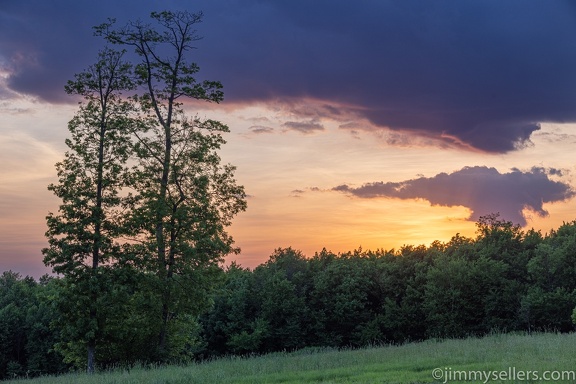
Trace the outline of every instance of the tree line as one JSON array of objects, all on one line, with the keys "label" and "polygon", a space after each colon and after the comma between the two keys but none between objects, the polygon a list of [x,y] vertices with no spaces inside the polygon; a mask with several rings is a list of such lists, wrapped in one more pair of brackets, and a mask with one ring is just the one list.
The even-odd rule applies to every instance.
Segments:
[{"label": "tree line", "polygon": [[[170,361],[179,362],[204,359],[227,355],[257,354],[310,347],[358,347],[377,344],[395,344],[432,338],[457,338],[483,335],[493,332],[573,331],[576,305],[576,221],[567,223],[545,235],[533,230],[525,231],[495,214],[480,218],[475,239],[456,235],[448,242],[435,242],[428,246],[405,246],[398,250],[354,251],[335,254],[325,249],[308,258],[293,248],[276,249],[267,261],[252,270],[232,264],[219,272],[219,285],[209,296],[210,305],[196,315],[180,318],[179,342],[172,345]],[[84,369],[87,357],[81,352],[74,358],[61,346],[78,343],[62,305],[71,305],[66,278],[43,277],[39,281],[10,272],[4,272],[0,279],[0,377],[59,373],[73,368]],[[146,311],[150,310],[137,285],[114,293],[121,304],[110,303],[106,343],[98,349],[98,363],[101,367],[159,361],[154,351],[156,331]],[[121,305],[125,313],[114,314]],[[118,290],[119,284],[110,281]]]},{"label": "tree line", "polygon": [[269,260],[252,271],[233,265],[228,268],[224,285],[214,297],[214,307],[199,318],[202,328],[202,353],[206,356],[268,352],[316,346],[353,347],[385,343],[401,343],[432,338],[455,338],[484,335],[491,332],[574,331],[573,311],[576,306],[576,222],[565,224],[545,236],[534,230],[525,231],[493,214],[481,218],[477,224],[477,237],[473,239],[456,235],[447,243],[435,242],[428,246],[405,246],[397,251],[356,251],[338,254],[323,250],[309,259],[291,248],[276,250]]}]

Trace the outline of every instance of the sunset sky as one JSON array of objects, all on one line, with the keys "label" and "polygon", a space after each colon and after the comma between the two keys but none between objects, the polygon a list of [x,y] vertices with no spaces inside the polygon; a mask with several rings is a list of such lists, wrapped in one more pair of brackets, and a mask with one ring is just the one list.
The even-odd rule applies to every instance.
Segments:
[{"label": "sunset sky", "polygon": [[474,236],[477,218],[498,211],[504,219],[546,232],[576,218],[576,2],[568,0],[447,0],[443,1],[257,0],[110,0],[88,1],[4,0],[0,2],[0,272],[9,269],[37,277],[49,271],[42,263],[46,214],[57,209],[59,202],[46,188],[57,179],[54,164],[63,158],[68,123],[78,106],[64,91],[65,82],[94,62],[104,41],[92,35],[92,27],[114,17],[120,26],[134,19],[147,20],[150,11],[171,10],[204,11],[204,22],[197,27],[202,37],[191,59],[200,65],[202,79],[219,80],[224,84],[225,100],[221,105],[189,105],[190,114],[217,119],[231,127],[221,158],[237,166],[237,179],[249,195],[247,211],[239,215],[230,230],[243,253],[229,259],[251,268],[266,260],[275,248],[292,246],[310,256],[324,247],[335,252],[363,249],[397,249],[405,244],[428,245],[434,240],[447,241],[454,235]]}]

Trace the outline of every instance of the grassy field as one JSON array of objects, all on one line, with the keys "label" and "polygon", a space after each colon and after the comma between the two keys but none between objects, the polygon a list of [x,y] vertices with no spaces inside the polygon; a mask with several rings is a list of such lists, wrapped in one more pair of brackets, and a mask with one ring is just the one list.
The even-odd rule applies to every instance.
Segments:
[{"label": "grassy field", "polygon": [[570,376],[576,369],[576,334],[550,334],[516,335],[497,334],[482,338],[472,338],[461,340],[427,341],[419,343],[342,351],[328,350],[306,350],[290,353],[277,353],[251,358],[227,358],[199,364],[148,369],[141,368],[128,371],[104,372],[90,376],[83,374],[72,374],[55,377],[46,377],[29,380],[8,381],[8,383],[55,384],[138,384],[142,383],[161,384],[206,383],[441,383],[472,382],[501,383],[576,382],[576,377]]}]

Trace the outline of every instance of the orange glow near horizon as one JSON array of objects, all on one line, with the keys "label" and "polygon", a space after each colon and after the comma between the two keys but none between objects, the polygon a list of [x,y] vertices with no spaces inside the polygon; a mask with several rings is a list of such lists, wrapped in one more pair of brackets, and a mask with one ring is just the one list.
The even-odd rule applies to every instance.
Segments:
[{"label": "orange glow near horizon", "polygon": [[240,215],[235,221],[230,231],[242,250],[241,254],[228,257],[229,261],[235,260],[238,264],[252,268],[265,261],[275,248],[291,247],[300,250],[307,256],[311,256],[325,248],[330,251],[338,253],[350,251],[360,248],[367,250],[383,249],[387,250],[398,249],[405,245],[422,245],[429,246],[434,240],[447,241],[457,233],[472,237],[475,230],[475,224],[465,219],[470,213],[465,207],[433,207],[426,201],[405,201],[394,199],[353,199],[337,192],[318,192],[310,191],[299,197],[285,197],[275,203],[277,218],[265,220],[257,218],[264,213],[255,212],[258,208]]},{"label": "orange glow near horizon", "polygon": [[[471,212],[467,207],[434,206],[422,199],[365,198],[353,197],[331,189],[344,184],[355,187],[374,182],[400,182],[421,177],[432,177],[442,172],[453,172],[467,166],[481,165],[507,172],[512,168],[529,169],[534,166],[563,169],[562,181],[575,185],[572,147],[576,141],[572,131],[575,126],[547,124],[532,136],[533,146],[508,154],[492,155],[452,148],[441,148],[423,140],[406,141],[401,147],[390,143],[381,133],[353,132],[340,128],[342,121],[318,120],[325,130],[308,134],[286,130],[282,122],[293,117],[288,110],[251,107],[220,111],[211,109],[197,111],[199,116],[209,116],[230,126],[232,132],[226,135],[228,142],[221,150],[223,162],[237,166],[236,176],[238,183],[245,186],[248,196],[248,209],[236,217],[229,231],[242,251],[240,255],[229,255],[227,262],[235,261],[245,267],[253,268],[267,260],[275,248],[292,247],[310,257],[324,248],[335,253],[352,251],[360,247],[365,250],[398,249],[405,245],[429,245],[434,241],[447,242],[456,234],[475,238],[475,223],[468,219]],[[44,237],[46,214],[57,209],[58,201],[45,187],[56,180],[55,163],[63,158],[66,149],[63,143],[68,133],[65,125],[75,112],[75,107],[46,105],[23,99],[20,104],[0,105],[8,131],[0,134],[0,167],[3,177],[0,187],[0,270],[10,269],[37,277],[50,271],[42,265],[41,249],[47,245]],[[527,226],[546,233],[576,219],[576,205],[573,200],[543,205],[550,215],[544,218],[526,210]],[[265,126],[271,128],[254,133],[253,126]]]},{"label": "orange glow near horizon", "polygon": [[[242,266],[252,268],[266,261],[274,249],[290,247],[302,251],[308,258],[325,248],[331,252],[340,253],[352,251],[361,247],[364,250],[397,250],[406,245],[420,245],[429,246],[433,241],[447,242],[457,234],[472,238],[476,238],[476,223],[467,219],[470,213],[468,209],[463,207],[447,207],[431,206],[428,202],[420,200],[374,199],[355,199],[333,192],[309,192],[306,196],[284,198],[277,202],[277,218],[259,211],[265,204],[240,215],[234,222],[230,230],[242,252],[238,255],[232,255],[227,258],[228,262],[235,261]],[[550,213],[549,217],[530,216],[524,230],[532,229],[539,230],[545,234],[571,220],[566,217],[576,217],[576,209],[572,201],[562,203],[550,204],[545,207]],[[306,215],[306,211],[314,206],[314,215]]]}]

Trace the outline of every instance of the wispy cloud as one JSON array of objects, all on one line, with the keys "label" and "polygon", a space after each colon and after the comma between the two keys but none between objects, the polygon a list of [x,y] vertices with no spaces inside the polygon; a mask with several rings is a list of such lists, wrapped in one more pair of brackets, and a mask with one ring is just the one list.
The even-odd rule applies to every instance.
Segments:
[{"label": "wispy cloud", "polygon": [[324,131],[325,129],[323,125],[319,123],[312,121],[306,122],[302,122],[288,121],[282,125],[289,130],[295,131],[306,134],[310,134],[315,132]]},{"label": "wispy cloud", "polygon": [[275,131],[274,128],[265,126],[251,126],[249,129],[252,134],[258,134],[256,135],[263,134],[267,134],[272,133]]}]

